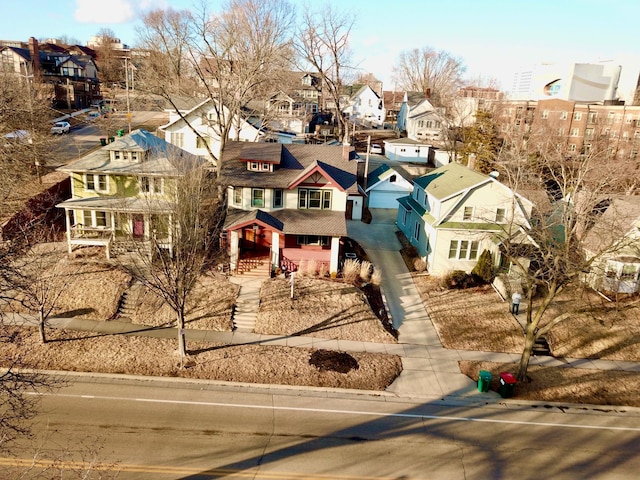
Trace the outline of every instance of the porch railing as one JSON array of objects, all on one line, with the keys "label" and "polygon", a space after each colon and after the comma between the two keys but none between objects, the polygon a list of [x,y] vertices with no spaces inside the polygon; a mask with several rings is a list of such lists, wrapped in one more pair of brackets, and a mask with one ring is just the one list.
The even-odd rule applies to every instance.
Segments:
[{"label": "porch railing", "polygon": [[76,224],[70,228],[71,239],[108,239],[112,237],[113,231],[105,227],[91,227],[85,226],[81,224]]}]

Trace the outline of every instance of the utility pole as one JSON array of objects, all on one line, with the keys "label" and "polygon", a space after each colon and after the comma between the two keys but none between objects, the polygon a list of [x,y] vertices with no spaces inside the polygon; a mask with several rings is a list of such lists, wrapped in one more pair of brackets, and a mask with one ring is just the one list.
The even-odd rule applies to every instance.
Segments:
[{"label": "utility pole", "polygon": [[370,151],[370,143],[371,137],[369,134],[367,137],[367,144],[366,157],[364,175],[363,182],[364,186],[364,190],[366,191],[367,185],[367,180],[369,163]]},{"label": "utility pole", "polygon": [[124,56],[125,64],[125,79],[126,99],[126,103],[127,111],[126,115],[128,124],[128,133],[131,133],[131,114],[130,109],[129,86],[129,74],[128,57]]}]

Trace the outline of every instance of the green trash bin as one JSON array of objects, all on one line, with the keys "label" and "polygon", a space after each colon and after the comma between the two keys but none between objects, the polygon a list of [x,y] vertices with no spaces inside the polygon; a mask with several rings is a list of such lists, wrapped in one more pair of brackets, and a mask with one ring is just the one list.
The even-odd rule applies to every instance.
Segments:
[{"label": "green trash bin", "polygon": [[107,139],[105,138],[100,138],[101,147],[102,146],[106,146],[107,144]]},{"label": "green trash bin", "polygon": [[110,142],[108,143],[113,143],[115,141],[115,137],[114,136],[110,136],[108,140]]},{"label": "green trash bin", "polygon": [[119,129],[117,132],[117,136],[120,137],[124,136],[124,129]]},{"label": "green trash bin", "polygon": [[512,397],[516,383],[516,379],[514,375],[508,372],[501,372],[500,375],[500,386],[499,393],[504,398]]},{"label": "green trash bin", "polygon": [[489,392],[490,383],[492,379],[492,376],[490,372],[485,370],[480,370],[478,378],[478,391],[483,392]]}]

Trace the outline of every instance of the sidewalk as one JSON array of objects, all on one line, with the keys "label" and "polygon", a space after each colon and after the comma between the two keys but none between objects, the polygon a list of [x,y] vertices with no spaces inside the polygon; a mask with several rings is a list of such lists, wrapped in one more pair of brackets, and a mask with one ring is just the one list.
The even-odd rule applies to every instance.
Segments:
[{"label": "sidewalk", "polygon": [[[432,339],[425,343],[408,343],[390,344],[337,340],[316,337],[265,335],[237,331],[225,332],[188,329],[186,333],[187,341],[236,344],[274,345],[298,348],[320,348],[339,351],[381,353],[398,355],[402,358],[403,372],[386,391],[399,397],[424,400],[446,400],[450,402],[474,402],[485,403],[502,399],[496,392],[481,393],[477,391],[476,383],[461,373],[458,367],[458,360],[483,360],[499,362],[517,362],[520,355],[514,354],[444,349],[438,342]],[[109,334],[129,334],[173,339],[178,335],[174,327],[149,327],[122,321],[102,321],[74,318],[53,317],[48,320],[49,327]],[[579,359],[560,359],[549,357],[532,357],[530,365],[539,365],[601,369],[613,369],[640,372],[640,363]],[[18,314],[7,314],[3,319],[6,324],[38,326],[35,317]]]}]

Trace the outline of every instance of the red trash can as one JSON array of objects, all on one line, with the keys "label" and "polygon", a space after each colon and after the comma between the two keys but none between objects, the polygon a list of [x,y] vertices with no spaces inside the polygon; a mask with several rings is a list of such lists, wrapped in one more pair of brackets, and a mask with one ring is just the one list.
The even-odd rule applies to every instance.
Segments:
[{"label": "red trash can", "polygon": [[499,393],[503,398],[507,398],[512,396],[517,381],[514,375],[509,372],[500,372],[500,386]]}]

